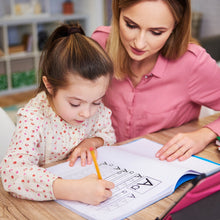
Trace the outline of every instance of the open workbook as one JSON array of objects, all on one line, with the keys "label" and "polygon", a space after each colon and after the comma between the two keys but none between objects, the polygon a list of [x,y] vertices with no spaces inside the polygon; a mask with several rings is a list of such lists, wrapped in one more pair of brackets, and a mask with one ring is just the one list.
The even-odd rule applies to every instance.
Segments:
[{"label": "open workbook", "polygon": [[[156,152],[162,147],[162,145],[146,139],[139,139],[128,144],[110,147],[108,146],[102,147],[98,149],[98,155],[97,159],[102,177],[107,180],[114,182],[115,188],[112,190],[113,194],[111,198],[103,202],[99,205],[95,206],[84,204],[79,202],[62,200],[56,200],[57,202],[78,214],[87,219],[105,220],[122,219],[127,217],[144,208],[169,195],[174,192],[176,187],[193,175],[199,175],[203,173],[209,175],[220,170],[220,164],[215,163],[199,157],[193,156],[187,160],[182,162],[176,161],[171,162],[161,161],[155,157]],[[48,168],[51,172],[65,179],[78,179],[93,173],[96,173],[94,164],[81,167],[79,159],[73,167],[69,167],[68,162],[64,163]]]}]

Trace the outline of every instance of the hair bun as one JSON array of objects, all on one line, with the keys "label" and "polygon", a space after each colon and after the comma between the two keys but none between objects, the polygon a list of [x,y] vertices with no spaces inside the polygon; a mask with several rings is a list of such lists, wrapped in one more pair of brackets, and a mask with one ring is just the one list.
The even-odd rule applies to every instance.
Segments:
[{"label": "hair bun", "polygon": [[83,29],[82,29],[80,25],[73,25],[69,27],[68,32],[69,35],[78,33],[84,35],[85,35],[85,33]]}]

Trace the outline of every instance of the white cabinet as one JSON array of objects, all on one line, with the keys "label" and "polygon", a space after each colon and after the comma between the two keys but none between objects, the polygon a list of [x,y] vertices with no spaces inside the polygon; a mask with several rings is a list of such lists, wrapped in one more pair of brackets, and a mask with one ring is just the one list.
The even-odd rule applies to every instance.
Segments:
[{"label": "white cabinet", "polygon": [[[69,15],[64,15],[62,12],[62,3],[66,0],[0,0],[1,9],[0,10],[0,96],[3,95],[25,91],[37,88],[38,82],[38,67],[41,50],[45,40],[60,23],[79,22],[82,26],[89,37],[96,27],[104,24],[103,13],[103,0],[74,0],[74,13]],[[32,13],[34,9],[23,15],[16,15],[15,4],[31,4],[33,5],[37,2],[40,6],[41,13],[39,14]]]}]

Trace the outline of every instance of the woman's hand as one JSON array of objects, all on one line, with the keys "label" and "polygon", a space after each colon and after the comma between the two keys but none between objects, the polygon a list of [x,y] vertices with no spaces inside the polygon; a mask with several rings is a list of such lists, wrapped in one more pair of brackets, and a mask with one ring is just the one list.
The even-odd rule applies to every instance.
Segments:
[{"label": "woman's hand", "polygon": [[180,162],[187,159],[194,154],[195,154],[203,150],[210,142],[214,140],[217,136],[213,131],[208,128],[203,128],[196,131],[187,133],[180,133],[176,135],[166,144],[156,153],[156,157],[157,157],[161,160],[173,161],[177,158]]},{"label": "woman's hand", "polygon": [[69,166],[73,166],[75,163],[78,157],[81,157],[81,165],[84,166],[87,164],[91,164],[92,162],[92,157],[90,152],[90,148],[93,147],[96,155],[97,153],[96,148],[97,148],[103,145],[104,143],[103,139],[98,137],[94,137],[92,138],[84,139],[78,146],[74,148],[68,159],[69,163]]}]

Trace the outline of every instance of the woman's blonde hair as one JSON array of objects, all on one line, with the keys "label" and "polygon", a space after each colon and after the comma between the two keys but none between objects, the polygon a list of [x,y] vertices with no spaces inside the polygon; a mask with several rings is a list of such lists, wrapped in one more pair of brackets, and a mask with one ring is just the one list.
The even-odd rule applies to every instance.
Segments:
[{"label": "woman's blonde hair", "polygon": [[[175,21],[175,27],[162,49],[161,48],[160,54],[167,59],[172,60],[177,59],[183,55],[187,51],[188,45],[191,41],[192,42],[196,43],[196,40],[192,38],[191,33],[191,0],[162,0],[167,3],[174,17]],[[121,10],[129,7],[142,1],[159,1],[157,0],[112,0],[112,23],[111,32],[107,44],[107,50],[114,64],[115,74],[116,79],[122,79],[126,76],[131,74],[129,66],[129,56],[126,51],[122,44],[120,39],[119,28],[119,22],[120,14]]]}]

